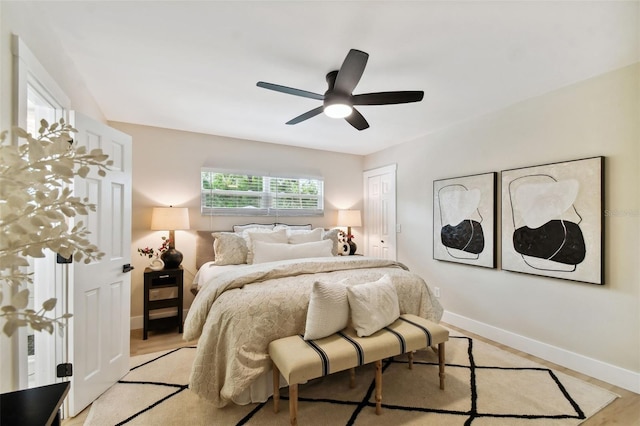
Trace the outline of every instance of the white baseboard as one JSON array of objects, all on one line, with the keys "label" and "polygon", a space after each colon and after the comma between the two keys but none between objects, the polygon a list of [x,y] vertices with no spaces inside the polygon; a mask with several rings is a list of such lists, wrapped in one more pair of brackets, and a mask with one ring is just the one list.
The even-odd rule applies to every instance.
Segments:
[{"label": "white baseboard", "polygon": [[494,341],[562,366],[636,393],[640,394],[640,373],[631,371],[560,348],[483,323],[445,310],[442,321]]},{"label": "white baseboard", "polygon": [[[144,325],[143,315],[139,315],[141,316],[130,317],[130,330],[142,329]],[[162,310],[157,310],[150,313],[150,319],[154,319],[166,317],[175,315],[175,310],[173,311],[169,310],[166,312]],[[189,309],[183,309],[183,321],[186,317]]]}]

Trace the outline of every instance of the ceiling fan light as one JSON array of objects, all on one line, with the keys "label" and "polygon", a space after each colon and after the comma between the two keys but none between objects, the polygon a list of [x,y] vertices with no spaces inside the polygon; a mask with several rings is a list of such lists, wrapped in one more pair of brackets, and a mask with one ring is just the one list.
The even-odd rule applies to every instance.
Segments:
[{"label": "ceiling fan light", "polygon": [[352,113],[353,109],[350,105],[341,103],[334,103],[324,107],[324,113],[328,116],[332,118],[344,118],[348,116]]}]

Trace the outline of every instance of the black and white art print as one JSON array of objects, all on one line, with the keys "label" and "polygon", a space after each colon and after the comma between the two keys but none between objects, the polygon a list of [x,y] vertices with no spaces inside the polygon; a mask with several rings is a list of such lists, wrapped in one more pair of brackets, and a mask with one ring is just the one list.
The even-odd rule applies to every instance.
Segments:
[{"label": "black and white art print", "polygon": [[496,206],[496,190],[497,176],[495,172],[482,174],[438,180],[433,183],[434,208],[433,217],[433,245],[434,259],[454,262],[490,268],[496,268],[495,244]]},{"label": "black and white art print", "polygon": [[512,271],[603,285],[603,231],[602,226],[604,157],[594,157],[585,159],[502,171],[502,269]]}]

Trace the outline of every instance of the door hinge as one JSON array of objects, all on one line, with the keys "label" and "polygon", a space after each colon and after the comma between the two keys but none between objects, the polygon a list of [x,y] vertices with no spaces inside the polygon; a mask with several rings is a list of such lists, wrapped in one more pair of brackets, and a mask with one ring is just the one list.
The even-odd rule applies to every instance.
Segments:
[{"label": "door hinge", "polygon": [[69,377],[73,376],[73,368],[71,363],[61,363],[63,364],[58,364],[56,370],[56,374],[58,378]]}]

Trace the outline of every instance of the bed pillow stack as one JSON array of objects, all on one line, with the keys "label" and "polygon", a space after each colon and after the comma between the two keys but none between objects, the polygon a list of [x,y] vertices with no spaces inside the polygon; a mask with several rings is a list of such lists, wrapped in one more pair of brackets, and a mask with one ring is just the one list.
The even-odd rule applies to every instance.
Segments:
[{"label": "bed pillow stack", "polygon": [[252,224],[233,226],[234,232],[213,232],[214,241],[213,245],[215,258],[214,265],[234,265],[258,263],[289,259],[334,256],[338,255],[338,229],[327,231],[321,228],[312,229],[312,225]]},{"label": "bed pillow stack", "polygon": [[345,280],[334,283],[315,282],[311,292],[304,337],[305,341],[326,337],[348,326],[350,315],[353,326],[359,337],[366,337],[393,323],[400,315],[397,293],[388,275],[384,275],[379,280],[362,284],[347,286]]}]

